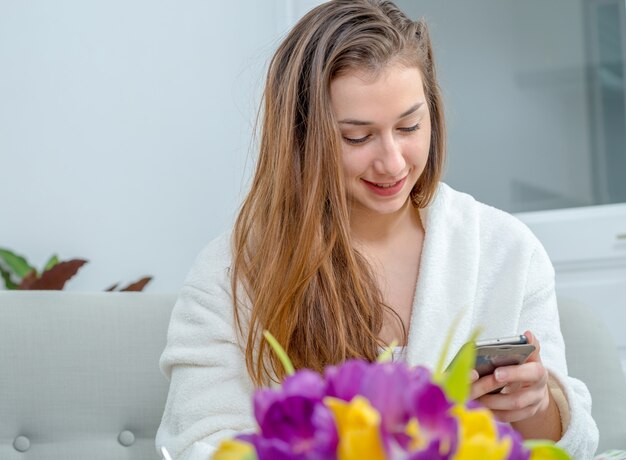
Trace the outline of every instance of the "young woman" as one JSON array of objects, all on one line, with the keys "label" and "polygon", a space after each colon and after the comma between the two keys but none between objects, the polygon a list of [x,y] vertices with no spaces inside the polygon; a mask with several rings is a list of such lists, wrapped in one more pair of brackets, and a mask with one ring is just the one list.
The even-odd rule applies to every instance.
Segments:
[{"label": "young woman", "polygon": [[[250,402],[254,387],[283,378],[284,370],[261,337],[266,328],[282,343],[295,366],[316,369],[354,357],[372,360],[395,338],[400,343],[396,358],[433,367],[452,319],[461,310],[466,311],[452,351],[458,350],[473,329],[481,325],[484,337],[509,336],[525,332],[537,350],[525,364],[501,368],[493,375],[474,380],[471,395],[528,438],[549,438],[559,442],[574,458],[592,458],[599,435],[590,414],[590,396],[583,382],[568,377],[555,297],[553,268],[541,244],[521,222],[441,183],[445,149],[444,115],[426,23],[410,21],[392,2],[373,0],[338,0],[324,3],[302,18],[278,48],[270,64],[265,91],[259,156],[252,186],[231,233],[216,239],[202,252],[187,279],[174,309],[161,366],[172,383],[157,440],[178,458],[206,458],[221,439],[254,427]],[[488,394],[504,386],[502,393]]]}]

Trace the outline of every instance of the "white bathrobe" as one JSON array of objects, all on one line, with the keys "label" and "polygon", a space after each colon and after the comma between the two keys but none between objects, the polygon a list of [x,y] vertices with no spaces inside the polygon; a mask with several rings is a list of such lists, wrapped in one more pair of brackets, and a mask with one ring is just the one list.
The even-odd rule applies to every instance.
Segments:
[{"label": "white bathrobe", "polygon": [[[482,327],[482,337],[512,336],[530,329],[540,341],[542,363],[549,370],[552,382],[558,382],[565,397],[561,404],[565,432],[558,444],[575,459],[587,460],[592,458],[598,443],[598,430],[591,416],[591,402],[588,390],[582,382],[568,376],[554,288],[554,271],[545,250],[529,229],[511,215],[478,202],[468,195],[456,191],[441,183],[433,202],[420,212],[425,230],[425,236],[409,331],[406,359],[410,365],[422,364],[432,369],[436,363],[448,328],[459,310],[467,309],[450,350],[449,362],[475,327]],[[160,361],[161,369],[171,382],[163,419],[156,438],[157,446],[164,445],[176,459],[206,460],[220,440],[255,427],[251,403],[253,386],[247,373],[243,354],[236,340],[228,270],[230,263],[230,235],[224,234],[209,244],[199,255],[185,282],[172,314],[166,346]]]}]

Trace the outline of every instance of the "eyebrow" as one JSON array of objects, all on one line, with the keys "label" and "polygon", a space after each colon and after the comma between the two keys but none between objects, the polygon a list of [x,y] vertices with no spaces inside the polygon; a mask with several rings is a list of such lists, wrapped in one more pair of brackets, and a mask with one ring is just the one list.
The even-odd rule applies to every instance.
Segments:
[{"label": "eyebrow", "polygon": [[[361,126],[371,125],[375,122],[353,119],[343,119],[337,123],[343,124],[347,124]],[[414,105],[400,115],[397,119],[401,119],[407,116],[412,114],[420,108],[425,102],[419,102]]]}]

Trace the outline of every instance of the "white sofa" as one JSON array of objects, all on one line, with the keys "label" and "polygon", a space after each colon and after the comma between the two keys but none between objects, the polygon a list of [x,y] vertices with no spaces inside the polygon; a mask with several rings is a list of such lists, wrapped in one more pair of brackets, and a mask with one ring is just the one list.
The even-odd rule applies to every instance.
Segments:
[{"label": "white sofa", "polygon": [[566,353],[569,374],[583,380],[587,385],[592,396],[592,414],[599,428],[600,436],[598,452],[604,452],[610,449],[626,450],[626,381],[615,342],[611,336],[611,332],[602,320],[589,306],[572,299],[560,298],[559,309],[562,330],[566,346]]},{"label": "white sofa", "polygon": [[0,291],[0,460],[68,460],[157,459],[154,437],[160,421],[169,384],[158,368],[158,360],[166,341],[166,332],[175,296],[140,293],[76,293],[53,291],[29,292]]},{"label": "white sofa", "polygon": [[[13,292],[0,290],[0,460],[72,460],[157,459],[154,444],[154,437],[159,424],[169,384],[159,371],[158,360],[165,343],[167,327],[175,296],[133,293]],[[560,307],[571,373],[587,382],[595,400],[594,413],[601,432],[601,450],[626,447],[626,386],[617,355],[603,325],[587,308],[575,302],[561,301]]]}]

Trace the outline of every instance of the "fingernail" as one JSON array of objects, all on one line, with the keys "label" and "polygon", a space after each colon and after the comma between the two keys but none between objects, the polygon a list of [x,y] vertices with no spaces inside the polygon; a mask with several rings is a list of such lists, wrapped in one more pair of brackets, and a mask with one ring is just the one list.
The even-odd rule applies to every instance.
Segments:
[{"label": "fingernail", "polygon": [[507,372],[504,370],[499,368],[495,370],[495,376],[496,380],[500,381],[504,381],[507,377]]},{"label": "fingernail", "polygon": [[471,370],[470,375],[470,380],[472,383],[478,380],[479,375],[478,374],[476,370]]},{"label": "fingernail", "polygon": [[525,334],[527,337],[529,342],[531,342],[533,340],[533,336],[532,332],[527,330],[526,332],[525,330]]}]

